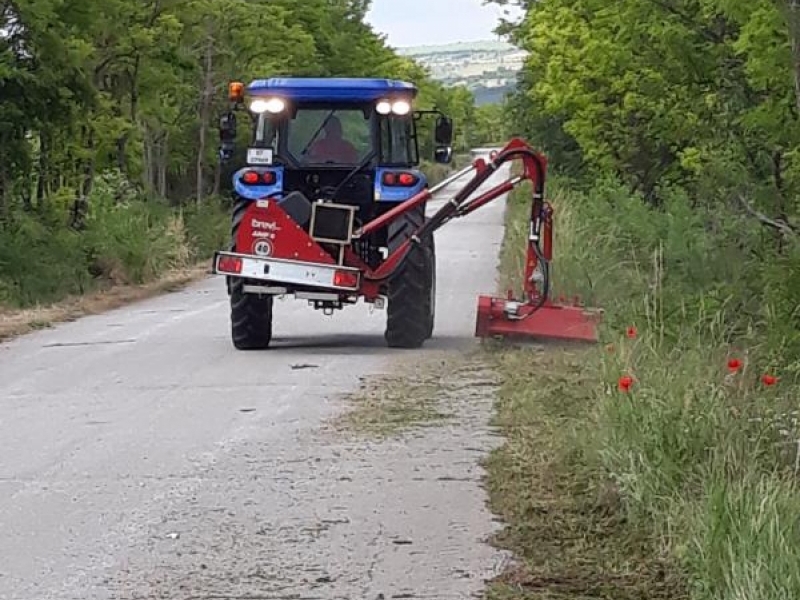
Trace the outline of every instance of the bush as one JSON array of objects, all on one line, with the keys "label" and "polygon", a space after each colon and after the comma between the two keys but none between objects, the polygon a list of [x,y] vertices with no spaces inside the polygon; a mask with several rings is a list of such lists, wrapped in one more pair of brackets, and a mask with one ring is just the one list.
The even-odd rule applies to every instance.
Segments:
[{"label": "bush", "polygon": [[68,227],[64,204],[58,203],[39,213],[17,212],[5,226],[0,254],[0,305],[20,307],[53,302],[113,284],[139,284],[151,281],[172,270],[185,268],[210,256],[213,251],[227,244],[229,217],[217,200],[176,210],[162,202],[145,198],[119,175],[112,172],[99,176],[88,200],[89,211],[81,231]]},{"label": "bush", "polygon": [[420,169],[427,178],[429,186],[433,186],[441,182],[453,173],[453,168],[449,165],[444,165],[428,161],[422,161],[420,165]]},{"label": "bush", "polygon": [[88,271],[82,236],[62,225],[49,223],[43,219],[24,213],[16,216],[13,222],[8,224],[2,234],[3,242],[0,246],[0,303],[15,306],[25,306],[43,302],[51,302],[71,294],[81,294],[92,287],[92,278]]}]

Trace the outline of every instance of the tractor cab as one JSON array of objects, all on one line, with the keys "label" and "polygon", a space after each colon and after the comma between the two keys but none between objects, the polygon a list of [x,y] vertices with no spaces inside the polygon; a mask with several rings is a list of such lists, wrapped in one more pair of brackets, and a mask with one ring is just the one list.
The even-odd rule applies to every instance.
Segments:
[{"label": "tractor cab", "polygon": [[234,155],[237,126],[234,109],[245,107],[250,116],[251,134],[243,166],[233,174],[235,196],[245,199],[276,197],[290,211],[296,212],[304,201],[337,203],[355,206],[355,223],[365,223],[424,189],[428,183],[419,168],[421,153],[416,124],[425,114],[438,114],[433,160],[447,164],[451,160],[452,122],[437,110],[417,112],[411,108],[418,91],[413,84],[385,79],[311,78],[272,78],[253,81],[246,89],[239,83],[230,84],[231,109],[222,119],[220,125],[221,157],[228,160]]}]

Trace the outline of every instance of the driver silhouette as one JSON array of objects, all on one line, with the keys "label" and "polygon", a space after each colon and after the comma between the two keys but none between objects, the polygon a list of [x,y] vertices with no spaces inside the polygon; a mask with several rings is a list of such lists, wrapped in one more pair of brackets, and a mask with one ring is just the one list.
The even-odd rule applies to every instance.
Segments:
[{"label": "driver silhouette", "polygon": [[358,162],[359,154],[355,147],[348,141],[342,137],[342,126],[340,121],[337,117],[333,116],[329,118],[324,129],[325,133],[325,137],[314,142],[309,151],[309,157],[315,162],[328,162],[354,164]]}]

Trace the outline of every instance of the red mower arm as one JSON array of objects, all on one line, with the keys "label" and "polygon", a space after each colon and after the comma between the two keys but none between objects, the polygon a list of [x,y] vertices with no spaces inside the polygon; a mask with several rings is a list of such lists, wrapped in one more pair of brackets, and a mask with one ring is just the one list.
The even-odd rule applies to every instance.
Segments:
[{"label": "red mower arm", "polygon": [[[378,269],[364,273],[367,280],[383,281],[389,278],[407,253],[412,244],[418,244],[452,219],[465,216],[496,199],[508,193],[523,181],[530,180],[533,184],[533,200],[531,210],[531,230],[526,267],[525,293],[530,299],[542,297],[531,280],[537,265],[550,260],[552,251],[550,247],[552,218],[552,210],[544,202],[544,185],[547,165],[545,157],[531,149],[523,140],[515,138],[492,157],[488,163],[482,158],[477,159],[468,167],[429,190],[422,191],[381,216],[366,224],[356,233],[356,237],[363,236],[381,228],[428,200],[438,191],[470,172],[474,172],[473,177],[441,208],[418,228],[407,242],[396,249]],[[471,198],[504,164],[519,158],[523,164],[522,174],[496,185],[475,198]],[[540,248],[540,242],[543,237],[546,243],[544,249]]]},{"label": "red mower arm", "polygon": [[[483,337],[495,335],[512,336],[516,335],[592,341],[596,341],[598,315],[588,313],[579,307],[578,302],[569,307],[550,302],[550,262],[552,258],[553,208],[543,199],[547,165],[546,158],[535,151],[521,139],[514,138],[488,161],[477,159],[467,168],[429,190],[424,190],[363,227],[356,235],[363,235],[380,228],[429,199],[438,191],[469,172],[474,172],[472,178],[443,206],[420,226],[409,239],[388,256],[385,262],[374,271],[367,269],[364,274],[366,280],[377,283],[385,281],[391,276],[413,245],[418,245],[452,219],[465,216],[509,192],[524,181],[531,181],[533,188],[523,290],[525,298],[521,301],[513,301],[511,290],[506,299],[483,296],[479,298],[476,335]],[[504,164],[521,158],[522,173],[494,186],[476,197],[471,198]]]}]

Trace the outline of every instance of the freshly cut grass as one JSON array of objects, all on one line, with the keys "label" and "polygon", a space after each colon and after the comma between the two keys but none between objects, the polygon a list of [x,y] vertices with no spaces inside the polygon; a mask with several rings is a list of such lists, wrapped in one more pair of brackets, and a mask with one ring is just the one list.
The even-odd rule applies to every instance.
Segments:
[{"label": "freshly cut grass", "polygon": [[443,407],[441,400],[447,385],[447,377],[459,363],[459,357],[429,356],[425,362],[413,361],[407,364],[399,364],[393,374],[363,382],[361,389],[346,398],[348,409],[330,423],[336,430],[382,438],[394,436],[414,428],[439,424],[450,416]]}]

